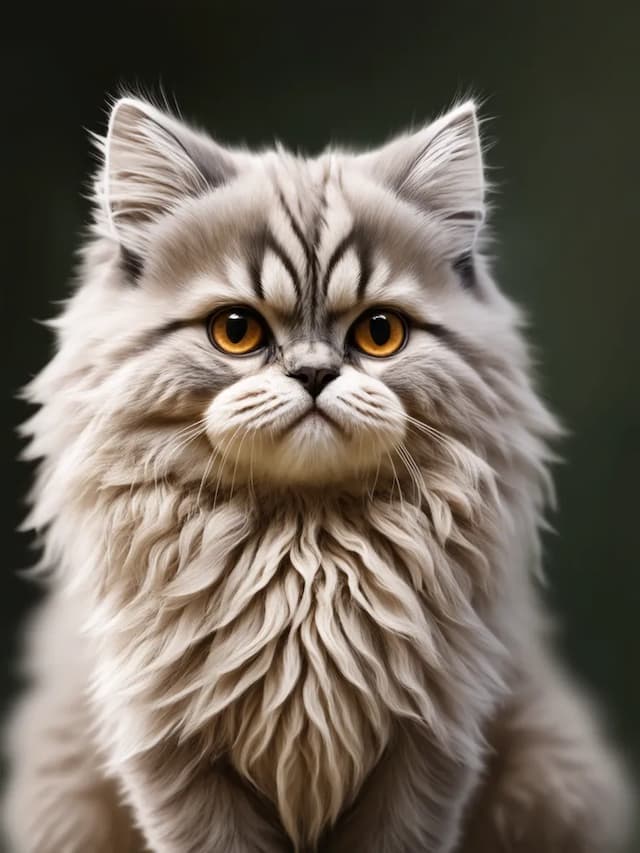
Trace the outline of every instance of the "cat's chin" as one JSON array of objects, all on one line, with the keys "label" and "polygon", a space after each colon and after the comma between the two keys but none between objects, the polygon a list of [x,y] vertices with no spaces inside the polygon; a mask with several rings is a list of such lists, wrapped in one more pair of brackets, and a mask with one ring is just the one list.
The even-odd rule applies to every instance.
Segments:
[{"label": "cat's chin", "polygon": [[329,415],[316,409],[298,418],[276,435],[262,436],[258,434],[245,441],[240,437],[233,442],[238,446],[227,450],[224,480],[234,479],[236,484],[240,482],[300,486],[346,485],[351,489],[370,489],[372,480],[384,475],[396,445],[390,436],[359,432],[353,434]]}]

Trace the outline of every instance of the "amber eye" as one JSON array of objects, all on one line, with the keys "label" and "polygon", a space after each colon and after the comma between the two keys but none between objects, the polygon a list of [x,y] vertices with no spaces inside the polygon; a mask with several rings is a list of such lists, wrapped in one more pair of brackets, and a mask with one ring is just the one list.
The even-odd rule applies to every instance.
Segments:
[{"label": "amber eye", "polygon": [[259,349],[265,345],[267,338],[266,325],[260,316],[250,309],[239,307],[225,309],[214,314],[208,321],[208,330],[211,341],[217,348],[226,353],[234,355],[246,355]]},{"label": "amber eye", "polygon": [[366,313],[358,319],[352,328],[351,336],[354,345],[362,352],[369,356],[378,357],[388,357],[399,351],[405,343],[407,336],[407,328],[405,320],[395,312],[383,309],[376,309]]}]

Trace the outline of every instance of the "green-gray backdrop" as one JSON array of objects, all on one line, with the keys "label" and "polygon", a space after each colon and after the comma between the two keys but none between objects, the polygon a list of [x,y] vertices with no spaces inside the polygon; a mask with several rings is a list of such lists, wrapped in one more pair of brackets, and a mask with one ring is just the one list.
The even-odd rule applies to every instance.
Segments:
[{"label": "green-gray backdrop", "polygon": [[560,510],[553,520],[557,533],[546,538],[548,597],[562,624],[559,642],[571,664],[603,704],[611,728],[632,764],[640,766],[639,577],[638,570],[639,355],[640,145],[639,61],[640,5],[590,2],[371,2],[366,3],[238,2],[114,2],[108,3],[20,4],[5,14],[0,55],[3,237],[2,260],[5,356],[2,361],[7,452],[4,462],[6,544],[0,601],[4,665],[0,699],[4,707],[13,689],[17,627],[35,594],[15,573],[32,560],[28,538],[15,533],[30,472],[14,461],[19,446],[10,429],[26,415],[26,407],[13,398],[16,391],[44,362],[52,344],[47,330],[32,321],[50,316],[66,292],[81,228],[87,220],[86,179],[92,166],[85,128],[103,129],[105,98],[127,84],[175,96],[186,116],[194,117],[226,141],[259,144],[278,139],[305,150],[315,150],[332,139],[366,145],[439,111],[457,96],[471,92],[483,97],[492,176],[499,190],[494,217],[499,277],[505,289],[526,307],[539,356],[542,389],[571,432],[561,448],[565,461],[557,471]]}]

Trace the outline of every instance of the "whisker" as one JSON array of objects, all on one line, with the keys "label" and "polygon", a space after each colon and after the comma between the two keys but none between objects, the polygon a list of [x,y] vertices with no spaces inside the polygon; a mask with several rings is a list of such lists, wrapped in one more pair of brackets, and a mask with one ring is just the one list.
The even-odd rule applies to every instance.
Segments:
[{"label": "whisker", "polygon": [[234,409],[234,414],[245,414],[246,412],[250,412],[259,413],[261,407],[273,401],[278,399],[278,397],[270,396],[266,399],[262,399],[256,402],[251,403]]},{"label": "whisker", "polygon": [[398,492],[400,504],[403,509],[404,505],[403,495],[401,487],[396,468],[390,453],[387,453],[387,456],[391,465],[393,472],[393,477],[394,479],[391,493],[390,498],[392,498],[394,485],[397,484],[398,488]]},{"label": "whisker", "polygon": [[437,439],[444,441],[450,441],[452,438],[435,427],[420,420],[410,415],[402,409],[390,408],[393,413],[398,415],[417,429],[428,434]]},{"label": "whisker", "polygon": [[404,465],[409,475],[416,492],[416,499],[419,501],[424,492],[424,478],[416,461],[408,449],[404,444],[400,444],[396,450]]},{"label": "whisker", "polygon": [[214,492],[213,510],[214,512],[216,508],[219,490],[221,484],[224,471],[224,467],[229,451],[236,436],[244,425],[240,423],[229,437],[225,443],[220,462],[216,484],[215,494]]},{"label": "whisker", "polygon": [[254,458],[255,442],[257,434],[254,431],[251,438],[250,460],[249,469],[249,489],[251,497],[255,502],[254,472],[253,474]]},{"label": "whisker", "polygon": [[188,424],[184,427],[176,432],[173,437],[177,438],[195,428],[201,426],[206,423],[207,417],[205,416],[192,423]]},{"label": "whisker", "polygon": [[[163,475],[163,479],[166,483],[166,478],[169,472],[170,463],[183,448],[206,433],[206,418],[202,418],[197,422],[178,432],[175,437],[182,435],[183,437],[175,447],[168,446],[170,453],[168,459],[163,455],[163,459],[165,467],[165,471]],[[157,487],[158,477],[158,465],[161,457],[157,456],[154,458],[153,479],[154,483]],[[162,448],[165,452],[168,448]]]},{"label": "whisker", "polygon": [[264,416],[271,416],[268,420],[262,420],[260,424],[260,428],[268,426],[276,419],[273,416],[275,413],[282,412],[283,407],[286,409],[289,405],[288,401],[284,400],[278,403],[262,415]]},{"label": "whisker", "polygon": [[241,450],[248,433],[245,431],[242,436],[236,452],[231,484],[229,496],[230,500],[233,495],[234,488],[236,476]]},{"label": "whisker", "polygon": [[288,405],[288,401],[280,396],[271,396],[271,397],[263,401],[257,406],[241,410],[245,415],[249,411],[253,417],[258,418],[268,414],[275,409]]},{"label": "whisker", "polygon": [[211,453],[209,455],[207,463],[199,485],[196,501],[196,506],[200,507],[200,501],[203,487],[205,482],[207,478],[212,465],[215,454],[215,450],[212,449]]},{"label": "whisker", "polygon": [[468,477],[471,482],[476,482],[482,474],[489,475],[487,482],[492,480],[493,473],[487,460],[478,455],[476,451],[458,439],[445,433],[440,430],[413,417],[401,410],[392,409],[407,421],[410,429],[415,429],[419,434],[426,435],[433,439],[446,454],[451,462]]},{"label": "whisker", "polygon": [[377,485],[380,473],[382,460],[379,456],[376,469],[376,473],[372,489],[372,499],[375,492],[375,489]]}]

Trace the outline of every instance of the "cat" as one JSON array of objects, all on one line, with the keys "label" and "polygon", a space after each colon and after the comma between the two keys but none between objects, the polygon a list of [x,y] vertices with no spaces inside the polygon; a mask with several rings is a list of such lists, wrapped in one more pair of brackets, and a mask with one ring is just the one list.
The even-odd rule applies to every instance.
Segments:
[{"label": "cat", "polygon": [[27,659],[33,684],[13,714],[8,735],[11,769],[3,814],[12,850],[18,853],[233,853],[297,851],[384,853],[605,853],[623,848],[630,809],[625,777],[591,710],[554,658],[536,584],[540,563],[539,532],[552,487],[549,471],[558,425],[534,391],[520,313],[495,285],[485,253],[487,192],[476,105],[465,101],[420,129],[363,154],[334,148],[308,159],[277,148],[260,152],[225,148],[152,103],[126,95],[113,104],[106,137],[100,137],[92,231],[82,257],[79,285],[56,321],[57,352],[26,393],[38,409],[25,428],[29,458],[40,460],[28,525],[40,533],[49,597],[32,628]]}]

